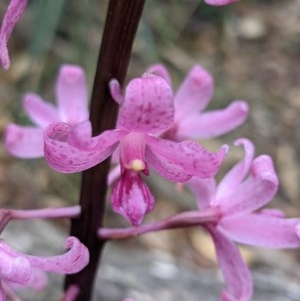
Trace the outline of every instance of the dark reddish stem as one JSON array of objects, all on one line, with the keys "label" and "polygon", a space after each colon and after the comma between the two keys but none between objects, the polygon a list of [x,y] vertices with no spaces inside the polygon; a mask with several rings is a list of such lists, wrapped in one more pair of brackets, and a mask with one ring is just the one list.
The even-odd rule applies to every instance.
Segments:
[{"label": "dark reddish stem", "polygon": [[[137,28],[140,20],[145,0],[110,0],[106,20],[95,77],[91,102],[91,109],[90,118],[93,130],[93,135],[98,134],[108,129],[114,128],[117,116],[118,108],[117,104],[112,100],[108,88],[108,83],[111,78],[116,78],[122,84],[124,81],[130,57],[132,47]],[[90,253],[90,261],[87,267],[79,273],[72,275],[66,276],[66,289],[70,285],[75,285],[79,286],[80,292],[75,301],[89,301],[91,298],[93,282],[97,269],[100,256],[106,240],[100,240],[96,232],[102,224],[105,208],[105,203],[107,188],[107,177],[110,161],[109,159],[96,166],[83,172],[80,204],[82,208],[82,212],[80,218],[72,220],[71,231],[71,235],[78,237],[82,243],[86,245]]]}]

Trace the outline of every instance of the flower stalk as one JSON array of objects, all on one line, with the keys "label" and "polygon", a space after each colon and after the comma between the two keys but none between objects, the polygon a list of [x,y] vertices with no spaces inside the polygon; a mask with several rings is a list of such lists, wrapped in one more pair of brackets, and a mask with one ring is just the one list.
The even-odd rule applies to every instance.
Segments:
[{"label": "flower stalk", "polygon": [[[110,0],[108,8],[106,22],[103,34],[92,94],[90,117],[93,135],[97,135],[105,130],[113,128],[117,119],[118,106],[111,98],[108,87],[108,83],[112,78],[116,78],[122,86],[124,80],[129,62],[132,46],[143,8],[145,0],[128,0],[124,1]],[[83,300],[87,301],[91,299],[91,295],[93,282],[97,269],[99,259],[106,240],[98,238],[97,231],[102,225],[105,207],[105,203],[107,188],[107,177],[110,160],[108,159],[103,162],[83,172],[80,200],[82,211],[80,217],[72,220],[71,231],[72,235],[77,237],[88,249],[90,253],[90,261],[87,267],[77,274],[67,276],[65,283],[66,290],[71,285],[76,285],[80,288],[80,292],[74,301]]]},{"label": "flower stalk", "polygon": [[162,220],[147,224],[143,224],[138,227],[124,228],[100,228],[98,231],[99,238],[108,240],[115,239],[122,239],[134,237],[139,235],[158,231],[196,226],[200,226],[204,224],[211,223],[217,223],[219,218],[219,214],[217,209],[213,208],[208,209],[203,211],[191,211],[180,213]]}]

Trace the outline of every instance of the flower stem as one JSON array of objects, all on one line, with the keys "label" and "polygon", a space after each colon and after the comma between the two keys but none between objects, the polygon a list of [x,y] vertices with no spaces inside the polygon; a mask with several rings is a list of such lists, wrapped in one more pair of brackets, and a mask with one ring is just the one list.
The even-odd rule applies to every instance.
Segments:
[{"label": "flower stem", "polygon": [[[129,62],[132,46],[143,8],[145,0],[110,0],[108,8],[105,27],[104,29],[92,94],[90,119],[92,124],[93,131],[93,135],[97,135],[103,131],[109,129],[114,128],[117,116],[118,106],[111,98],[108,87],[108,83],[110,79],[115,78],[122,84],[124,80]],[[87,267],[77,274],[67,276],[65,283],[66,289],[70,285],[76,285],[80,288],[80,292],[75,300],[79,300],[90,301],[92,288],[98,263],[105,241],[98,238],[97,232],[98,228],[102,226],[102,222],[105,208],[105,200],[107,189],[107,176],[109,168],[110,160],[108,159],[96,166],[83,172],[80,201],[82,212],[80,218],[72,220],[71,231],[71,235],[77,237],[88,249],[90,253],[90,261]]]},{"label": "flower stem", "polygon": [[170,229],[198,226],[209,223],[216,223],[219,218],[217,209],[211,208],[204,211],[191,211],[180,213],[162,220],[132,228],[117,228],[113,229],[107,228],[99,228],[98,233],[99,238],[108,240],[113,239],[122,239],[134,237],[138,235],[145,234],[151,232],[160,231]]}]

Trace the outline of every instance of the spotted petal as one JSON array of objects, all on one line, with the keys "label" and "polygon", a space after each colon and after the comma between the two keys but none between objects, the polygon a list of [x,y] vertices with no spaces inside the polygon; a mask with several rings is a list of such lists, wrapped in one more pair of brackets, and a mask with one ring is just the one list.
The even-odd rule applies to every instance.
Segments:
[{"label": "spotted petal", "polygon": [[9,69],[10,65],[10,61],[8,53],[7,45],[8,41],[16,23],[18,22],[22,15],[26,7],[28,0],[11,0],[6,12],[3,20],[2,23],[0,31],[0,62],[4,69]]},{"label": "spotted petal", "polygon": [[124,102],[120,110],[117,124],[117,128],[136,132],[156,134],[167,129],[172,123],[174,114],[172,90],[169,84],[162,77],[153,75],[148,73],[140,78],[133,79],[127,86],[125,94]]},{"label": "spotted petal", "polygon": [[76,131],[76,128],[64,123],[53,123],[46,129],[44,137],[44,147],[45,157],[49,165],[53,168],[61,172],[68,173],[83,171],[96,165],[110,156],[117,146],[120,140],[124,135],[124,131],[115,130],[103,132],[101,135],[97,136],[95,143],[89,144],[88,143],[85,149],[82,144],[79,149],[78,145],[74,146],[69,142],[72,131]]},{"label": "spotted petal", "polygon": [[111,201],[112,209],[116,212],[124,216],[132,225],[137,226],[141,223],[143,218],[145,214],[151,212],[154,206],[154,198],[151,192],[145,183],[142,179],[139,173],[129,170],[124,170],[119,180],[118,180],[113,188],[110,201]]},{"label": "spotted petal", "polygon": [[65,242],[64,247],[70,249],[65,254],[49,257],[40,257],[36,256],[26,255],[25,256],[30,262],[33,266],[41,269],[45,271],[57,273],[62,274],[71,274],[76,273],[83,269],[87,265],[89,261],[89,253],[87,248],[75,237],[69,236]]},{"label": "spotted petal", "polygon": [[214,176],[217,172],[228,150],[227,146],[222,147],[217,153],[212,153],[206,150],[196,142],[191,141],[175,142],[168,140],[161,139],[149,136],[146,136],[146,143],[147,145],[145,154],[146,160],[153,169],[163,177],[169,180],[179,182],[184,182],[190,179],[193,175],[202,178],[208,178]]}]

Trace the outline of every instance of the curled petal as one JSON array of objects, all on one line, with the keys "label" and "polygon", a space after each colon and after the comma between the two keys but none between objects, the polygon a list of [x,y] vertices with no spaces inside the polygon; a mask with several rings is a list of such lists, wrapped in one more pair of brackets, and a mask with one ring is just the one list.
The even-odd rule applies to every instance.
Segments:
[{"label": "curled petal", "polygon": [[227,108],[204,113],[200,115],[194,112],[187,118],[181,120],[178,124],[178,136],[191,137],[195,139],[206,139],[215,137],[229,132],[241,125],[245,121],[248,116],[249,109],[248,105],[245,101],[235,101],[230,104]]},{"label": "curled petal", "polygon": [[172,124],[174,114],[172,90],[169,84],[162,77],[149,74],[145,74],[143,77],[134,79],[127,86],[125,94],[124,102],[120,110],[117,124],[118,124],[117,128],[138,132],[155,134],[165,130]]},{"label": "curled petal", "polygon": [[58,122],[58,112],[56,108],[50,103],[48,103],[41,99],[38,95],[32,94],[26,94],[23,100],[23,106],[25,110],[25,111],[33,122],[40,127],[43,128],[54,122]]},{"label": "curled petal", "polygon": [[170,75],[164,65],[160,64],[155,64],[153,65],[148,67],[146,71],[148,73],[152,73],[163,78],[171,85],[172,83]]},{"label": "curled petal", "polygon": [[216,199],[218,199],[225,195],[229,192],[235,189],[242,181],[245,177],[249,171],[253,160],[254,154],[254,145],[250,140],[246,139],[239,139],[235,141],[235,146],[243,145],[245,151],[245,155],[243,159],[238,163],[226,174],[222,180],[218,185],[216,196]]},{"label": "curled petal", "polygon": [[19,126],[15,124],[11,124],[7,126],[5,134],[5,146],[9,153],[17,157],[24,158],[38,158],[44,156],[43,143],[43,130],[39,128],[26,126]]},{"label": "curled petal", "polygon": [[184,119],[188,117],[189,115],[202,110],[205,108],[211,99],[213,91],[213,78],[205,69],[200,66],[194,66],[190,71],[176,93],[174,102],[175,106],[175,122],[180,123]]},{"label": "curled petal", "polygon": [[[118,130],[112,131],[107,131],[96,137],[96,139],[93,143],[85,145],[87,146],[83,149],[83,145],[78,142],[76,146],[72,145],[69,140],[70,133],[74,130],[70,125],[63,123],[56,123],[51,125],[45,130],[44,139],[44,146],[45,158],[51,167],[61,172],[68,173],[83,171],[96,165],[110,156],[117,146],[119,139],[124,136],[123,132]],[[72,133],[72,140],[74,143],[74,137]],[[81,144],[81,148],[77,147]]]},{"label": "curled petal", "polygon": [[211,5],[218,6],[228,5],[229,4],[240,1],[241,0],[204,0],[206,3]]},{"label": "curled petal", "polygon": [[212,153],[206,150],[196,142],[190,141],[176,142],[157,138],[149,136],[146,136],[146,141],[147,145],[145,154],[146,160],[153,168],[153,169],[163,177],[169,180],[179,182],[184,182],[188,180],[193,176],[196,176],[202,178],[206,178],[213,177],[217,172],[228,150],[228,146],[224,146],[216,153]]},{"label": "curled petal", "polygon": [[258,209],[268,203],[273,197],[277,191],[278,187],[278,179],[274,169],[272,159],[266,155],[261,155],[253,161],[250,172],[250,176],[235,189],[227,193],[225,197],[218,199],[214,205],[219,205],[223,216],[230,216],[248,213]]},{"label": "curled petal", "polygon": [[241,243],[265,247],[272,248],[295,248],[300,246],[300,239],[296,231],[296,226],[300,224],[300,219],[286,219],[265,214],[248,214],[246,215],[229,217],[222,219],[219,223],[219,227],[232,239]]},{"label": "curled petal", "polygon": [[141,224],[144,215],[152,211],[154,206],[154,198],[151,192],[147,186],[142,179],[139,173],[129,170],[124,170],[120,178],[116,183],[112,191],[110,200],[111,202],[112,209],[116,212],[124,216],[132,225],[137,226]]},{"label": "curled petal", "polygon": [[214,241],[217,256],[220,267],[228,290],[223,290],[221,297],[221,301],[246,301],[250,300],[252,295],[253,289],[253,284],[251,274],[240,253],[236,245],[221,232],[212,227],[207,227],[207,229],[210,233]]},{"label": "curled petal", "polygon": [[66,249],[70,249],[66,253],[61,255],[50,257],[40,257],[28,255],[25,255],[27,259],[28,259],[32,266],[39,268],[45,271],[57,273],[62,274],[71,274],[76,273],[80,271],[88,264],[89,260],[89,253],[87,248],[75,237],[70,236],[66,240],[64,246]]},{"label": "curled petal", "polygon": [[89,114],[87,108],[88,95],[87,90],[87,86],[85,74],[84,70],[78,66],[72,65],[63,65],[60,69],[57,81],[56,89],[57,99],[61,120],[72,125],[80,123],[84,121],[88,120]]},{"label": "curled petal", "polygon": [[7,46],[8,41],[13,30],[15,25],[21,17],[26,7],[28,0],[11,0],[6,12],[3,20],[2,23],[0,31],[0,62],[4,69],[9,69],[10,65],[10,63]]}]

